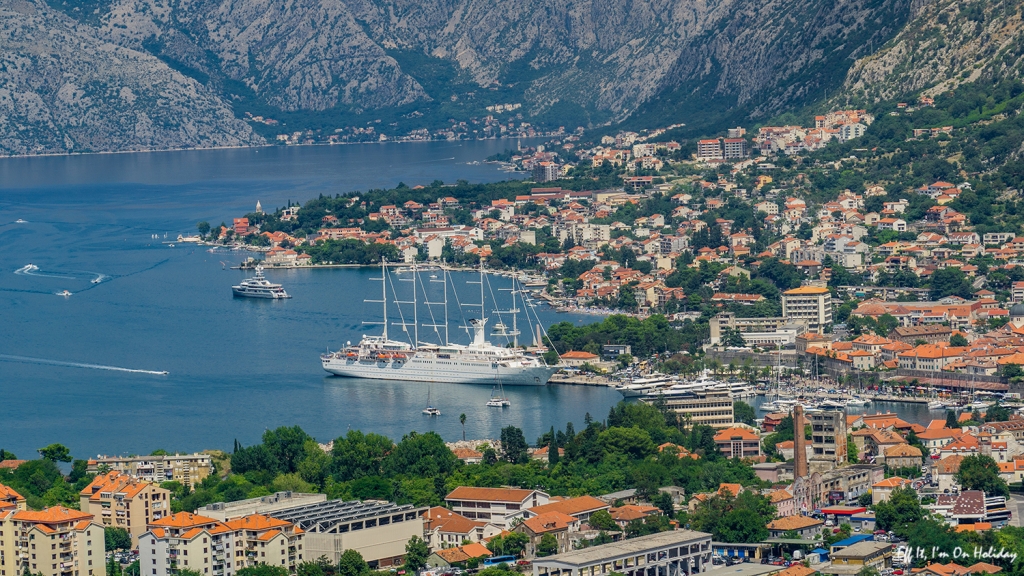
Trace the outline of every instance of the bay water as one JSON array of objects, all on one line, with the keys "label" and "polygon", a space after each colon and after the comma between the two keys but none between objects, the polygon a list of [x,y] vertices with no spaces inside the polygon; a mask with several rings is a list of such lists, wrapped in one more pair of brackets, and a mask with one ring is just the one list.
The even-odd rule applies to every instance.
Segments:
[{"label": "bay water", "polygon": [[[363,304],[364,298],[380,298],[379,269],[269,270],[269,280],[282,283],[294,298],[280,302],[232,298],[230,287],[248,274],[231,268],[249,254],[165,242],[194,231],[197,220],[219,223],[253,210],[258,199],[267,209],[325,194],[461,179],[477,182],[505,180],[509,175],[480,160],[516,145],[514,141],[469,142],[249,149],[3,159],[0,167],[0,446],[25,459],[53,441],[68,445],[76,457],[172,450],[230,449],[235,438],[244,444],[257,443],[264,429],[297,424],[323,443],[353,429],[383,433],[397,440],[410,431],[435,430],[449,441],[463,438],[458,414],[466,413],[466,438],[494,438],[510,423],[521,427],[531,441],[552,426],[581,425],[586,413],[602,419],[620,396],[606,387],[556,386],[505,389],[513,406],[503,409],[485,407],[491,387],[354,380],[330,376],[320,367],[319,354],[382,328],[361,323],[381,320],[380,304]],[[451,277],[463,303],[479,302],[479,287],[466,284],[475,275],[462,273]],[[565,320],[580,324],[600,318],[556,313],[540,305],[535,309],[544,325]],[[467,341],[453,298],[451,341]],[[507,298],[508,279],[493,277],[494,299]],[[443,414],[435,419],[422,415],[428,394]],[[406,283],[397,283],[397,290],[412,290]]]}]

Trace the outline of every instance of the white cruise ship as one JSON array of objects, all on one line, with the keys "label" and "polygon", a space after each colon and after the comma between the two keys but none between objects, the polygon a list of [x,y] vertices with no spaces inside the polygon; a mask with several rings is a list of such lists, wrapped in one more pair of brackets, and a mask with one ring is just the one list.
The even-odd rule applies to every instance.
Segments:
[{"label": "white cruise ship", "polygon": [[529,354],[517,347],[508,348],[492,345],[485,337],[487,318],[471,319],[467,322],[473,330],[473,340],[469,345],[420,343],[417,347],[410,343],[389,339],[387,327],[387,274],[385,270],[381,279],[386,286],[383,293],[384,315],[384,330],[381,336],[364,336],[357,345],[348,345],[339,351],[321,355],[322,365],[325,370],[337,376],[387,380],[502,385],[544,385],[559,368],[546,365],[541,358]]},{"label": "white cruise ship", "polygon": [[292,298],[283,288],[282,285],[269,282],[264,276],[262,265],[255,268],[256,275],[243,281],[238,285],[232,286],[233,296],[253,298],[281,299]]}]

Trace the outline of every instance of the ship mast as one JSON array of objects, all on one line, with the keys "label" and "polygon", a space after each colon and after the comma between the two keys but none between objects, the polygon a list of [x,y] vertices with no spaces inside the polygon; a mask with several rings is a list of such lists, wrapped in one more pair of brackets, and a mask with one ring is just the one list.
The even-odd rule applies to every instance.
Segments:
[{"label": "ship mast", "polygon": [[[418,348],[418,312],[416,288],[417,280],[417,270],[415,260],[412,267],[412,279],[399,278],[399,281],[413,282],[413,297],[411,301],[401,301],[396,299],[396,304],[412,304],[414,308],[413,335],[412,343],[414,348]],[[402,326],[403,331],[408,335],[408,328],[409,324],[405,321],[403,316],[401,322],[394,324]]]},{"label": "ship mast", "polygon": [[[429,282],[444,284],[444,302],[431,302],[425,290],[425,303],[428,307],[433,322],[433,313],[429,306],[433,305],[444,304],[444,322],[443,327],[445,332],[444,336],[443,345],[448,347],[449,343],[449,329],[448,324],[449,320],[448,313],[447,286],[447,270],[442,266],[442,277],[440,280],[436,279],[430,279]],[[436,334],[438,328],[443,326],[433,323],[431,324],[426,324],[423,326],[434,328]]]},{"label": "ship mast", "polygon": [[364,302],[374,303],[379,302],[383,304],[383,322],[362,321],[363,324],[383,324],[383,332],[382,336],[385,342],[388,338],[387,305],[386,306],[387,298],[387,285],[386,280],[387,274],[386,259],[382,257],[381,262],[382,276],[379,278],[371,278],[371,280],[378,280],[382,281],[382,298],[380,301],[368,299],[364,300]]}]

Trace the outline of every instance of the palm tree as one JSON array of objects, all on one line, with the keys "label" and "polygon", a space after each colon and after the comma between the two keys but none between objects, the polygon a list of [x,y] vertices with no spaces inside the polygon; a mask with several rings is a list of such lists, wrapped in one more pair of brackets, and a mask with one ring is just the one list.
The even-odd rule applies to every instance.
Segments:
[{"label": "palm tree", "polygon": [[462,413],[459,417],[460,424],[462,425],[463,433],[463,441],[467,440],[466,439],[465,434],[465,430],[466,414]]}]

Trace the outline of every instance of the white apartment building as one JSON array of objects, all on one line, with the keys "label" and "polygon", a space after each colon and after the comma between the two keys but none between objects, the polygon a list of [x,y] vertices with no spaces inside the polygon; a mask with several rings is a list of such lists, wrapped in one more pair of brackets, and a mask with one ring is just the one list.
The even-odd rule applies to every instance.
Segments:
[{"label": "white apartment building", "polygon": [[783,292],[781,299],[784,318],[807,321],[809,330],[818,333],[823,333],[824,328],[832,323],[832,314],[831,295],[827,288],[811,286],[804,286]]},{"label": "white apartment building", "polygon": [[111,470],[126,473],[143,481],[159,483],[167,481],[175,481],[190,487],[200,482],[213,472],[213,462],[210,455],[198,453],[193,454],[184,454],[145,456],[117,457],[100,456],[87,462],[87,473],[94,474]]},{"label": "white apartment building", "polygon": [[105,576],[105,543],[103,526],[95,522],[92,514],[57,506],[39,511],[21,510],[13,506],[0,507],[0,576],[21,576],[25,570],[45,576]]},{"label": "white apartment building", "polygon": [[260,515],[252,515],[224,522],[189,512],[180,512],[151,523],[148,530],[139,539],[140,576],[171,576],[181,569],[187,569],[211,576],[230,576],[242,568],[262,564],[282,567],[292,574],[304,557],[303,545],[304,533],[290,522]]},{"label": "white apartment building", "polygon": [[697,146],[697,160],[706,160],[723,159],[723,153],[721,141],[717,139],[707,139],[703,140],[699,140]]},{"label": "white apartment building", "polygon": [[139,536],[147,530],[149,523],[158,520],[171,513],[171,492],[150,482],[142,481],[127,474],[115,471],[111,471],[105,474],[97,475],[92,482],[80,492],[80,510],[94,515],[104,527],[120,528],[126,530],[130,533],[133,545],[137,545]]},{"label": "white apartment building", "polygon": [[537,506],[548,504],[549,495],[538,490],[510,488],[483,488],[459,486],[444,498],[454,511],[471,520],[481,520],[501,525],[509,529],[512,518],[522,516],[522,511]]}]

